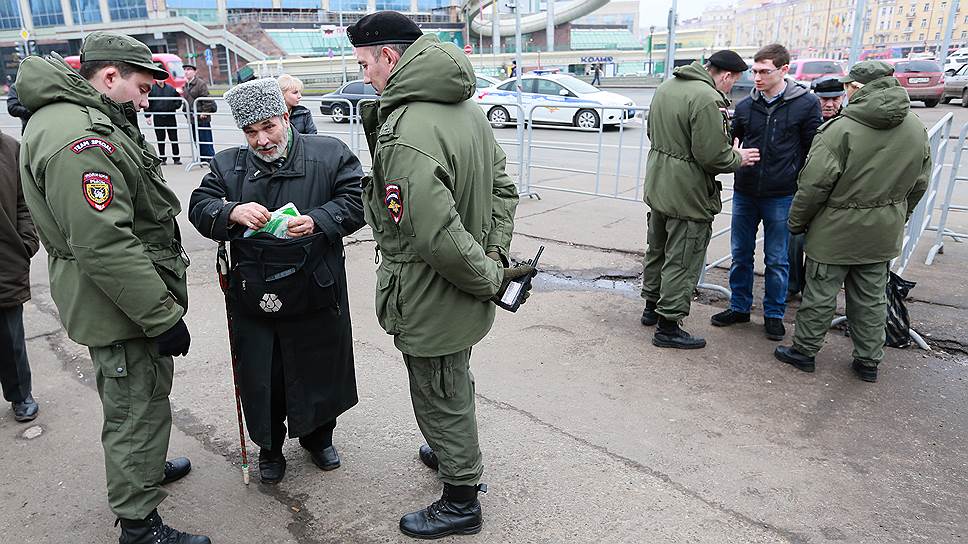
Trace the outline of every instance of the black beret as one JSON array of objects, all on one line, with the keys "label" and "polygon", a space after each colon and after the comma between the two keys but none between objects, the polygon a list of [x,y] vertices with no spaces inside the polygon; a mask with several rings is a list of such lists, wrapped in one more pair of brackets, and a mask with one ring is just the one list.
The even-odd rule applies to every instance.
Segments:
[{"label": "black beret", "polygon": [[838,76],[825,76],[812,81],[811,86],[812,89],[817,96],[826,98],[830,98],[845,95],[844,84],[840,81]]},{"label": "black beret", "polygon": [[712,54],[708,59],[708,63],[720,69],[732,72],[745,72],[749,67],[737,53],[731,50],[722,50]]},{"label": "black beret", "polygon": [[411,44],[423,35],[419,27],[408,17],[398,12],[392,11],[381,11],[364,16],[356,23],[350,26],[346,30],[347,37],[354,47],[393,44]]}]

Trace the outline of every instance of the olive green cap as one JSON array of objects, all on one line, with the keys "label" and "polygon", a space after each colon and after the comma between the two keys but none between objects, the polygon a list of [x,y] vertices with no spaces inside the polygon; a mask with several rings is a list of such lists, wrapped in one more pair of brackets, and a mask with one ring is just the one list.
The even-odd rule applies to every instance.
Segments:
[{"label": "olive green cap", "polygon": [[149,48],[141,42],[129,36],[106,31],[95,31],[87,35],[83,42],[81,49],[81,62],[100,61],[121,61],[142,68],[151,73],[156,80],[167,79],[169,76],[168,72],[160,68],[152,59],[152,54]]},{"label": "olive green cap", "polygon": [[883,77],[893,76],[894,72],[894,68],[891,64],[881,61],[873,60],[857,62],[850,70],[848,75],[840,78],[841,83],[846,83],[857,82],[862,84],[866,84]]}]

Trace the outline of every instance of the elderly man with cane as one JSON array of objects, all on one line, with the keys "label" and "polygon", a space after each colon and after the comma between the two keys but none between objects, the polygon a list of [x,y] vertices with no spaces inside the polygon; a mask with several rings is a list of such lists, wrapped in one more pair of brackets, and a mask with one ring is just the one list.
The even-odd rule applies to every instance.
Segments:
[{"label": "elderly man with cane", "polygon": [[211,164],[211,170],[191,196],[189,218],[202,235],[220,242],[230,242],[231,269],[229,273],[228,305],[237,364],[238,387],[251,439],[260,446],[259,463],[261,482],[272,485],[282,480],[287,466],[282,447],[287,434],[298,439],[319,469],[332,470],[341,464],[332,440],[337,416],[358,403],[342,238],[364,225],[360,181],[362,174],[360,163],[343,142],[328,136],[300,134],[292,129],[282,93],[275,79],[261,79],[240,84],[224,95],[249,145],[220,151]]}]

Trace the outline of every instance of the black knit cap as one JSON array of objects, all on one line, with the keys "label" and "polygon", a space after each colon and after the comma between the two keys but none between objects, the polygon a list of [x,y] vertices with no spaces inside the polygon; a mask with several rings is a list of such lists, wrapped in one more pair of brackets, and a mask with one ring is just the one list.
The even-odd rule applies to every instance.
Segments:
[{"label": "black knit cap", "polygon": [[708,63],[722,70],[733,72],[745,72],[749,67],[744,61],[740,55],[731,50],[722,50],[714,53],[708,58]]},{"label": "black knit cap", "polygon": [[423,35],[419,27],[408,17],[398,12],[392,11],[381,11],[364,16],[356,23],[350,26],[346,30],[347,37],[354,47],[394,44],[411,44]]}]

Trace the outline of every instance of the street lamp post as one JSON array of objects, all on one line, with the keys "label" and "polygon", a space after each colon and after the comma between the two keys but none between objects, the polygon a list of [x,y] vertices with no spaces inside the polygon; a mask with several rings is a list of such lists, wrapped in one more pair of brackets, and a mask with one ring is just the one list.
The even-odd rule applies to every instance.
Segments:
[{"label": "street lamp post", "polygon": [[650,76],[654,73],[653,55],[654,43],[654,36],[655,26],[651,25],[649,28],[649,63],[648,70]]}]

